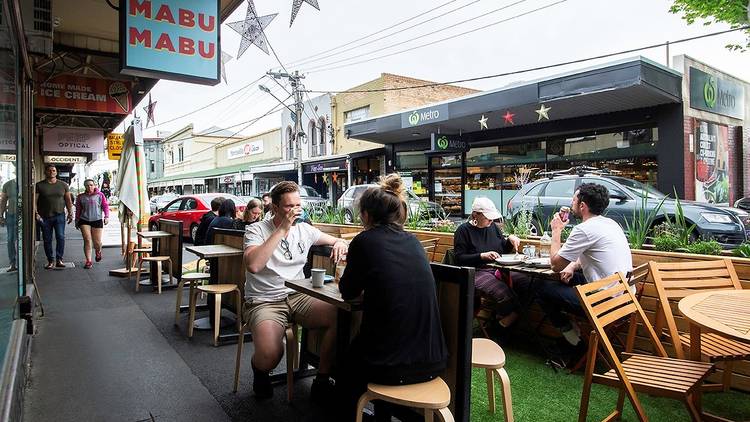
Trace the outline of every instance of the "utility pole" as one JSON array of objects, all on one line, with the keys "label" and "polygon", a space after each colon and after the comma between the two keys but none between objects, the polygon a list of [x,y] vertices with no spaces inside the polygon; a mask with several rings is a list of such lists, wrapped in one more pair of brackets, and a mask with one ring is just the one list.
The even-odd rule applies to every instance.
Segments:
[{"label": "utility pole", "polygon": [[273,72],[269,71],[266,75],[279,79],[285,78],[290,82],[292,89],[292,95],[294,99],[294,131],[292,140],[295,144],[295,165],[297,169],[297,183],[302,186],[302,166],[301,162],[302,150],[302,138],[306,136],[302,128],[303,100],[302,89],[304,88],[300,81],[304,79],[304,75],[300,75],[297,70],[292,74],[284,72]]}]

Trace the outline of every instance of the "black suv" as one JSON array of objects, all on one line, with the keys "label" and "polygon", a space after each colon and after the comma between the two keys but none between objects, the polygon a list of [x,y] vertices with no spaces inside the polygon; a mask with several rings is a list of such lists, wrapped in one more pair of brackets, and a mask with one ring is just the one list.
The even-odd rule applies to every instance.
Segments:
[{"label": "black suv", "polygon": [[[584,173],[576,175],[565,175],[540,179],[523,186],[507,204],[507,215],[513,220],[522,209],[532,210],[531,232],[540,235],[542,230],[550,230],[542,227],[561,206],[570,206],[573,195],[581,183],[595,183],[603,185],[610,191],[610,203],[605,212],[606,216],[615,220],[625,229],[625,220],[632,222],[634,211],[642,206],[644,197],[647,210],[656,208],[666,195],[652,187],[628,178],[600,173]],[[714,239],[726,248],[734,247],[746,241],[750,226],[750,219],[747,213],[741,210],[684,200],[680,200],[684,215],[689,225],[695,224],[696,228],[693,233],[703,239]],[[674,220],[676,205],[675,199],[667,198],[655,219],[654,226],[665,221],[664,213]],[[571,216],[571,224],[576,224],[575,217]]]}]

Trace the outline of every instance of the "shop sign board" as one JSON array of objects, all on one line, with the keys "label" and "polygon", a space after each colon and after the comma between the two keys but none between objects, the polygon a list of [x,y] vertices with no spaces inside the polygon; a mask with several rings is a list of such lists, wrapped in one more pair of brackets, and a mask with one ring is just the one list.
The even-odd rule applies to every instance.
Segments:
[{"label": "shop sign board", "polygon": [[709,74],[691,66],[689,70],[690,84],[690,107],[696,109],[740,119],[744,119],[745,109],[744,88],[741,84]]},{"label": "shop sign board", "polygon": [[401,113],[401,127],[404,128],[414,127],[435,122],[445,121],[449,119],[449,110],[447,104],[443,104],[408,112]]},{"label": "shop sign board", "polygon": [[108,158],[111,160],[119,160],[121,155],[125,138],[123,133],[111,133],[107,135],[107,146]]},{"label": "shop sign board", "polygon": [[227,150],[227,158],[231,160],[232,159],[241,158],[247,156],[261,154],[264,152],[264,147],[263,140],[257,140],[233,147]]},{"label": "shop sign board", "polygon": [[102,130],[95,129],[75,128],[66,128],[54,127],[56,128],[45,129],[43,133],[43,151],[48,152],[81,153],[102,153],[104,150],[104,134]]},{"label": "shop sign board", "polygon": [[57,164],[86,164],[88,160],[86,156],[44,156],[44,163]]},{"label": "shop sign board", "polygon": [[306,164],[302,167],[305,174],[314,173],[321,173],[330,172],[347,171],[347,167],[348,167],[346,158],[341,160],[332,161],[321,163],[316,163]]},{"label": "shop sign board", "polygon": [[120,39],[121,73],[134,76],[215,85],[220,82],[220,0],[120,0]]},{"label": "shop sign board", "polygon": [[694,139],[697,141],[695,157],[695,176],[696,202],[702,202],[724,204],[729,202],[729,186],[728,163],[729,159],[728,136],[728,127],[698,120]]},{"label": "shop sign board", "polygon": [[14,154],[0,154],[0,162],[15,162],[16,160],[16,155]]},{"label": "shop sign board", "polygon": [[429,153],[458,152],[464,152],[468,150],[468,143],[462,140],[459,136],[454,135],[434,134],[431,135],[431,149]]},{"label": "shop sign board", "polygon": [[59,75],[48,80],[45,75],[39,74],[38,79],[43,82],[37,85],[35,100],[35,106],[39,108],[67,110],[126,115],[131,112],[132,100],[131,95],[132,87],[131,83],[115,80],[92,78],[70,75]]}]

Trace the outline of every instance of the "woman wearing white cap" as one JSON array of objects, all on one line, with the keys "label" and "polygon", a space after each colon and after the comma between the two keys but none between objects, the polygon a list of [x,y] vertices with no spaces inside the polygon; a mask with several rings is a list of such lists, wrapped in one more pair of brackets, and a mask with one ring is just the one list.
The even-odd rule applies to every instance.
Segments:
[{"label": "woman wearing white cap", "polygon": [[[486,264],[491,263],[503,253],[517,251],[521,241],[516,235],[505,236],[493,221],[502,217],[492,201],[485,197],[478,197],[473,201],[471,214],[469,221],[459,226],[454,235],[454,250],[457,265],[476,267],[475,286],[476,294],[482,294],[491,298],[497,303],[497,311],[500,324],[504,326],[510,325],[516,318],[517,301],[511,288],[503,279],[503,274]],[[512,277],[514,283],[525,276],[513,272]]]}]

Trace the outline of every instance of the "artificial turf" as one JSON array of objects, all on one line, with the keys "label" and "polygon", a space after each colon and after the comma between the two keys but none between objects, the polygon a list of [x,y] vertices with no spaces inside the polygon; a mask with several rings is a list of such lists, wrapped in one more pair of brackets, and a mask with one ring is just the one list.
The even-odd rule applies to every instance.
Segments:
[{"label": "artificial turf", "polygon": [[[582,373],[570,374],[565,370],[555,371],[544,363],[544,358],[522,350],[509,349],[505,347],[506,361],[505,367],[510,377],[514,416],[516,421],[553,422],[578,420],[579,409],[583,380]],[[750,394],[734,391],[724,393],[704,393],[703,405],[705,411],[736,421],[750,421]],[[485,373],[483,369],[473,369],[472,374],[471,407],[471,422],[477,422],[502,420],[502,406],[499,382],[495,380],[496,400],[496,415],[489,414]],[[655,397],[640,393],[639,397],[650,420],[656,422],[662,421],[666,422],[689,421],[689,416],[683,404],[676,400]],[[614,410],[617,398],[617,390],[601,385],[593,385],[589,407],[588,420],[601,420]],[[623,421],[638,421],[627,398],[624,407]]]}]

